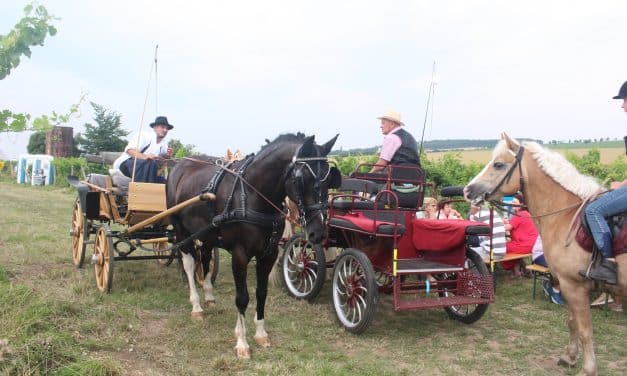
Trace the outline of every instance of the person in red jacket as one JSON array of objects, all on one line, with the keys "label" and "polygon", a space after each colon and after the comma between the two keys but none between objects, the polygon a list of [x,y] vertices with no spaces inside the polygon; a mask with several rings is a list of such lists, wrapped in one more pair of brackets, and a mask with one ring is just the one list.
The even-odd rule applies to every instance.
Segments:
[{"label": "person in red jacket", "polygon": [[[506,231],[509,231],[511,240],[506,243],[506,254],[527,254],[531,253],[535,242],[538,236],[538,232],[523,199],[522,195],[516,195],[512,201],[513,210],[514,214],[510,220],[505,226]],[[511,270],[514,276],[520,276],[525,274],[524,263],[522,260],[515,260],[511,261],[503,261],[502,265],[504,269]]]}]

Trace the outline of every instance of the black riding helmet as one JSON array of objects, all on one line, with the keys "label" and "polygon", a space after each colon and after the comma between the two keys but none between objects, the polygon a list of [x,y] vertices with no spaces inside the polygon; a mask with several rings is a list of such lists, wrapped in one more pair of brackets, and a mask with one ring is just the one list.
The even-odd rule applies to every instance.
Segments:
[{"label": "black riding helmet", "polygon": [[613,97],[613,99],[625,99],[623,98],[627,97],[627,80],[626,83],[625,81],[621,87],[620,87],[618,95]]}]

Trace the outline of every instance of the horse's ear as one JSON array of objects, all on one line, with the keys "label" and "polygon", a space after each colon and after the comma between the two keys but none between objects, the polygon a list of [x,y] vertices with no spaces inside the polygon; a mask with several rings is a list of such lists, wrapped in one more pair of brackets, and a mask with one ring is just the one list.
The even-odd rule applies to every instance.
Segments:
[{"label": "horse's ear", "polygon": [[504,140],[507,146],[510,150],[514,152],[518,152],[519,147],[520,149],[520,144],[515,140],[514,139],[509,137],[506,133],[503,132],[501,136],[502,140]]},{"label": "horse's ear", "polygon": [[339,136],[339,134],[338,134],[326,143],[321,146],[322,148],[323,155],[328,155],[328,154],[332,149],[336,141]]},{"label": "horse's ear", "polygon": [[316,155],[314,153],[314,140],[315,136],[308,136],[310,137],[306,137],[304,142],[300,148],[297,157],[304,157]]}]

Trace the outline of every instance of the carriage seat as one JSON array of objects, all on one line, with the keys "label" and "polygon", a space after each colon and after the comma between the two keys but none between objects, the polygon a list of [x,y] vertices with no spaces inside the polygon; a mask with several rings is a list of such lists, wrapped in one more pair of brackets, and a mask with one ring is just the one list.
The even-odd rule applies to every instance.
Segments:
[{"label": "carriage seat", "polygon": [[373,212],[368,211],[364,212],[350,212],[345,214],[332,216],[329,222],[329,226],[359,232],[384,236],[394,236],[396,228],[396,236],[404,235],[405,229],[405,223],[403,214],[399,212],[383,211]]},{"label": "carriage seat", "polygon": [[87,177],[87,182],[95,185],[104,189],[107,189],[117,195],[128,195],[128,186],[131,179],[118,172],[117,174],[108,175],[91,173]]},{"label": "carriage seat", "polygon": [[109,171],[112,178],[112,181],[114,186],[119,188],[122,194],[127,195],[128,193],[129,185],[131,181],[131,178],[121,173],[121,171],[117,170],[111,170]]}]

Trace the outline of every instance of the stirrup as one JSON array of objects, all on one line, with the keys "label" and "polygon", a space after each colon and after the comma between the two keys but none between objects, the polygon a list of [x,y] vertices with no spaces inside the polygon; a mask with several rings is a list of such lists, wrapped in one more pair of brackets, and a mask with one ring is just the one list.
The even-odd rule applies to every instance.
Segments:
[{"label": "stirrup", "polygon": [[587,268],[584,270],[580,270],[579,273],[581,276],[587,279],[592,279],[590,276],[590,271],[591,271],[594,260],[592,260],[589,264]]}]

